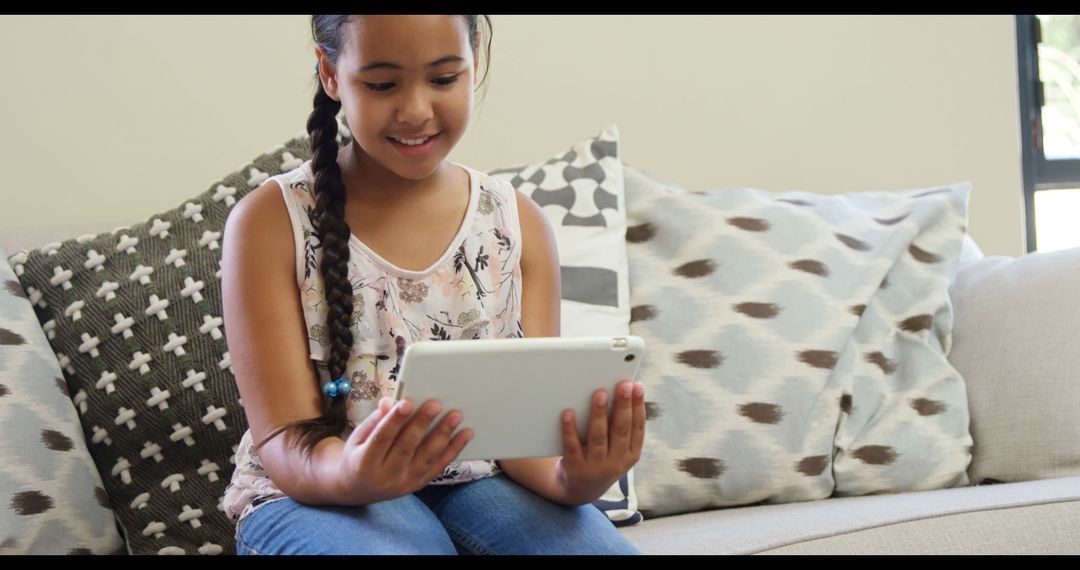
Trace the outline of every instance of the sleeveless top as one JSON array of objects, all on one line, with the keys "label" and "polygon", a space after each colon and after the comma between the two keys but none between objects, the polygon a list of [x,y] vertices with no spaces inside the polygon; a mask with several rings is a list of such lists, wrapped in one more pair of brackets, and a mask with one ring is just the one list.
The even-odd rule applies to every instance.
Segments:
[{"label": "sleeveless top", "polygon": [[[470,175],[470,197],[467,212],[456,236],[438,261],[423,271],[408,271],[392,265],[351,234],[348,276],[354,291],[353,331],[354,341],[345,372],[352,388],[347,400],[348,427],[340,436],[346,440],[352,429],[375,410],[380,397],[394,397],[401,357],[409,343],[436,340],[522,338],[521,312],[520,229],[515,191],[510,183],[452,161]],[[317,372],[320,386],[329,379],[328,361],[327,307],[320,270],[322,249],[311,218],[315,205],[314,182],[310,160],[292,171],[272,178],[281,187],[292,225],[296,255],[296,280],[302,303],[310,357]],[[249,428],[236,448],[234,473],[222,499],[222,509],[236,525],[262,505],[288,497],[267,476],[257,455]],[[492,476],[501,472],[494,460],[452,461],[440,476],[431,481],[432,485],[454,484]]]}]

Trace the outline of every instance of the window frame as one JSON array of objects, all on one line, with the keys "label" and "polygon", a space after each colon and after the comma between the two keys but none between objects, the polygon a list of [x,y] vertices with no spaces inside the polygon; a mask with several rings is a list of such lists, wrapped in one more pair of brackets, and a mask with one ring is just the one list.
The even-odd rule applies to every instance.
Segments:
[{"label": "window frame", "polygon": [[1080,159],[1046,159],[1043,145],[1042,108],[1045,102],[1043,86],[1039,75],[1038,54],[1038,44],[1041,40],[1041,25],[1036,15],[1016,15],[1016,27],[1022,166],[1022,175],[1024,195],[1026,250],[1029,254],[1037,250],[1037,241],[1035,219],[1035,193],[1042,190],[1069,188],[1080,188]]}]

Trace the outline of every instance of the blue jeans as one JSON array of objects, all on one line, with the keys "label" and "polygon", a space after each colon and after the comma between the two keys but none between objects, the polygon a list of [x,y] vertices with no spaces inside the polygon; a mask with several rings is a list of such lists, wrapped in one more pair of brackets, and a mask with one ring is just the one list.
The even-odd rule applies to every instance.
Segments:
[{"label": "blue jeans", "polygon": [[641,554],[593,504],[570,507],[550,501],[521,486],[503,473],[494,476],[452,485],[431,485],[413,494],[360,507],[307,505],[288,498],[264,505],[240,522],[236,554]]}]

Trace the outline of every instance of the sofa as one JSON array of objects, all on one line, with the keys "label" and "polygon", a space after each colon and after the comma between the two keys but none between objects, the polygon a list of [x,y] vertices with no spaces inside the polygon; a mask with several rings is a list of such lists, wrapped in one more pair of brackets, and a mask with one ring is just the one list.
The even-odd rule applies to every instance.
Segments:
[{"label": "sofa", "polygon": [[[984,255],[963,227],[963,243],[956,241],[953,267],[942,273],[936,287],[947,286],[947,298],[935,316],[945,331],[922,348],[939,352],[942,358],[938,365],[948,367],[966,400],[962,406],[953,406],[962,427],[955,440],[971,444],[954,449],[961,463],[950,463],[951,477],[928,484],[929,478],[911,484],[901,477],[893,478],[896,487],[885,487],[877,480],[852,478],[841,485],[841,454],[833,453],[831,471],[828,462],[814,473],[813,486],[786,485],[766,489],[764,484],[757,485],[757,493],[735,493],[734,465],[727,465],[707,477],[701,475],[701,463],[681,461],[682,470],[702,482],[698,499],[689,500],[677,490],[662,491],[672,475],[646,464],[660,455],[644,456],[624,485],[621,505],[620,531],[645,554],[1018,554],[1023,553],[1080,554],[1080,435],[1075,410],[1080,403],[1080,351],[1077,346],[1080,296],[1074,290],[1080,276],[1080,249],[1010,258]],[[135,435],[125,445],[125,421],[133,433],[158,419],[145,415],[116,416],[112,426],[90,418],[87,411],[95,408],[93,389],[87,392],[86,386],[99,386],[102,398],[116,398],[122,391],[123,371],[113,375],[98,368],[90,382],[78,378],[86,376],[74,352],[91,354],[98,346],[91,335],[83,335],[79,350],[58,350],[58,339],[65,334],[61,320],[47,316],[44,290],[24,285],[35,281],[33,275],[17,273],[24,262],[28,267],[34,258],[16,253],[37,251],[44,259],[61,257],[65,246],[84,245],[84,250],[104,236],[111,236],[110,244],[117,253],[141,247],[125,242],[121,228],[141,229],[158,238],[172,230],[173,239],[181,237],[181,227],[177,222],[184,211],[191,220],[193,199],[169,214],[174,217],[157,216],[144,220],[87,220],[83,223],[0,229],[0,247],[16,269],[16,284],[9,277],[6,290],[14,295],[22,282],[21,294],[36,307],[40,337],[48,339],[64,377],[54,379],[67,401],[65,412],[82,428],[82,438],[61,438],[53,430],[40,432],[50,451],[73,451],[80,454],[79,460],[66,463],[71,473],[81,472],[72,465],[89,466],[78,479],[84,487],[80,500],[96,501],[98,509],[89,517],[87,508],[45,498],[50,492],[26,492],[6,498],[7,510],[0,518],[0,553],[50,552],[107,554],[142,553],[232,553],[231,535],[194,539],[195,549],[163,545],[152,549],[131,547],[134,539],[147,540],[166,537],[169,533],[201,528],[198,522],[208,508],[194,505],[195,499],[184,499],[184,513],[196,513],[177,522],[138,526],[118,513],[130,510],[133,518],[154,508],[155,493],[176,494],[200,476],[206,479],[211,493],[220,493],[231,472],[228,465],[202,460],[198,477],[193,472],[154,482],[152,491],[124,496],[114,490],[139,480],[140,475],[131,465],[98,455],[95,450],[108,447],[136,446],[144,450],[136,456],[151,465],[174,451],[187,453],[198,447],[199,433],[188,430],[152,446],[146,435]],[[674,183],[617,160],[605,161],[609,173],[619,166],[619,183],[625,185],[625,193],[611,199],[624,209],[621,225],[615,224],[597,197],[598,212],[593,217],[576,206],[566,206],[562,222],[594,231],[585,220],[605,218],[608,227],[628,236],[621,246],[631,251],[621,270],[615,262],[610,270],[599,267],[564,272],[564,299],[578,303],[569,309],[564,305],[564,337],[600,330],[650,333],[651,347],[667,346],[668,339],[656,336],[659,329],[634,329],[655,315],[654,305],[635,302],[635,243],[641,243],[640,232],[655,233],[655,224],[634,222],[634,186],[653,185],[683,201],[685,192]],[[602,295],[567,286],[565,274],[581,275],[586,284],[600,282],[613,275],[610,290],[616,299],[606,305],[595,303],[602,310],[592,317],[582,316],[584,300]],[[205,216],[213,206],[208,197],[223,205],[230,195],[235,203],[236,195],[221,189],[234,189],[246,181],[249,188],[257,185],[258,178],[249,178],[251,164],[214,184],[202,196]],[[20,466],[24,456],[9,450],[4,456],[8,465],[0,469],[0,492],[19,488],[19,481],[47,478],[42,474],[27,473]],[[224,388],[200,387],[222,373],[220,384],[227,385],[228,361],[215,354],[213,360],[221,364],[198,380],[189,373],[186,393],[191,392],[193,409],[201,405],[193,399]],[[551,157],[574,165],[583,152],[603,153],[601,141],[617,141],[617,130],[609,130],[603,135]],[[279,171],[296,164],[303,154],[293,146],[277,147],[252,163],[258,166],[275,159]],[[226,442],[247,427],[244,420],[223,428],[231,416],[215,408],[202,421],[211,430],[216,423]],[[539,190],[545,186],[534,177],[542,168],[517,167],[497,170],[520,186],[531,179]],[[737,355],[725,354],[706,366],[697,365],[693,359],[675,358],[669,366],[684,366],[707,371],[738,360]],[[0,390],[0,422],[23,425],[34,420],[4,409],[4,397],[13,394],[11,389]],[[695,278],[715,271],[715,266],[698,262],[680,264],[674,273]],[[90,300],[59,307],[73,324],[88,321],[90,317],[78,318],[80,313],[91,313]],[[134,377],[150,378],[161,357],[132,362],[129,373]],[[27,335],[13,333],[14,325],[0,316],[0,350]],[[171,308],[154,307],[152,298],[144,318],[164,321],[162,315],[180,306],[179,293],[173,297]],[[146,400],[146,407],[164,416],[181,413],[182,405],[160,407],[160,400]],[[732,217],[727,229],[761,231],[749,217]],[[791,209],[807,205],[810,195],[786,194],[775,201],[787,202]],[[780,305],[742,304],[740,310],[757,317]],[[548,211],[550,205],[567,197],[552,191],[550,196],[542,192],[532,195]],[[197,233],[185,238],[203,243],[208,252],[213,252],[213,231]],[[595,329],[573,328],[591,318],[601,324],[608,320],[623,328]],[[830,424],[823,426],[830,447],[846,426]],[[661,405],[650,408],[650,426],[674,419],[660,413]],[[196,359],[198,350],[209,351],[211,345],[200,345],[191,340],[184,358]],[[129,351],[142,354],[137,348],[142,333],[124,336]],[[57,266],[52,280],[57,289],[66,284],[63,268]],[[639,377],[646,385],[647,395],[662,396],[651,389],[660,377]],[[13,367],[0,364],[0,389],[7,381]],[[171,248],[170,268],[184,266],[183,259],[177,264],[177,248]],[[91,274],[96,269],[95,254],[90,254],[84,263]],[[676,496],[690,506],[672,507],[666,498]],[[219,352],[225,344],[223,338],[211,337],[211,331],[206,333],[207,342],[218,342]],[[33,523],[34,516],[45,517],[49,512],[56,516],[50,522]],[[936,255],[908,246],[915,256],[932,258]],[[715,195],[731,196],[740,191],[727,189],[714,191]],[[888,371],[888,358],[870,364]],[[862,244],[856,240],[844,240],[851,249],[859,250]],[[748,201],[766,194],[741,191]],[[134,270],[132,281],[137,281],[140,264],[136,263],[126,270]],[[187,251],[189,267],[195,266],[195,251]],[[835,376],[835,367],[826,367],[823,378]],[[734,208],[728,203],[711,202],[709,207]],[[170,415],[160,428],[178,425]],[[651,444],[660,452],[658,440],[649,439],[646,448]],[[203,298],[212,295],[210,288],[200,289]],[[724,481],[723,468],[733,476],[728,483]],[[748,456],[757,451],[747,447],[740,452]],[[802,266],[805,275],[819,268]],[[567,263],[564,258],[564,266],[583,266],[587,263]],[[93,536],[93,546],[81,538]],[[155,354],[153,347],[146,346],[146,354]],[[118,314],[113,329],[122,325]],[[665,285],[662,289],[669,294],[675,290]],[[627,512],[645,517],[626,518]],[[760,472],[757,476],[763,482],[768,476]],[[778,419],[758,423],[778,424]],[[78,275],[69,279],[77,286]],[[191,455],[190,461],[199,461],[199,456]],[[218,451],[227,455],[236,449]],[[170,372],[183,376],[179,368]],[[691,433],[701,425],[688,427]],[[165,260],[168,248],[160,256]]]}]

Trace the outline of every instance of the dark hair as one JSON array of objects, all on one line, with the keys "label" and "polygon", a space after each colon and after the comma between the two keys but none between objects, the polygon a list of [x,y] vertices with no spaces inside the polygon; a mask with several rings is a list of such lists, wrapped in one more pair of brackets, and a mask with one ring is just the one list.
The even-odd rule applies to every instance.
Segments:
[{"label": "dark hair", "polygon": [[[323,250],[323,257],[319,268],[324,284],[324,291],[329,310],[326,325],[330,346],[327,366],[331,381],[344,376],[353,340],[351,326],[355,321],[352,285],[348,280],[349,242],[351,231],[344,219],[346,194],[337,160],[339,146],[337,142],[338,129],[337,116],[342,105],[328,96],[316,74],[316,89],[312,110],[307,122],[312,158],[316,204],[311,218]],[[277,430],[257,445],[256,450],[282,431],[296,433],[299,439],[298,445],[309,459],[315,445],[325,438],[340,435],[347,427],[346,397],[331,398],[323,396],[321,417],[292,422]],[[330,62],[336,64],[345,39],[342,29],[352,16],[342,15],[317,15],[312,17],[312,33],[315,44],[324,50]],[[475,58],[479,48],[477,36],[479,16],[466,15],[470,46]],[[488,30],[484,82],[490,63],[491,29],[490,17],[484,16]]]}]

